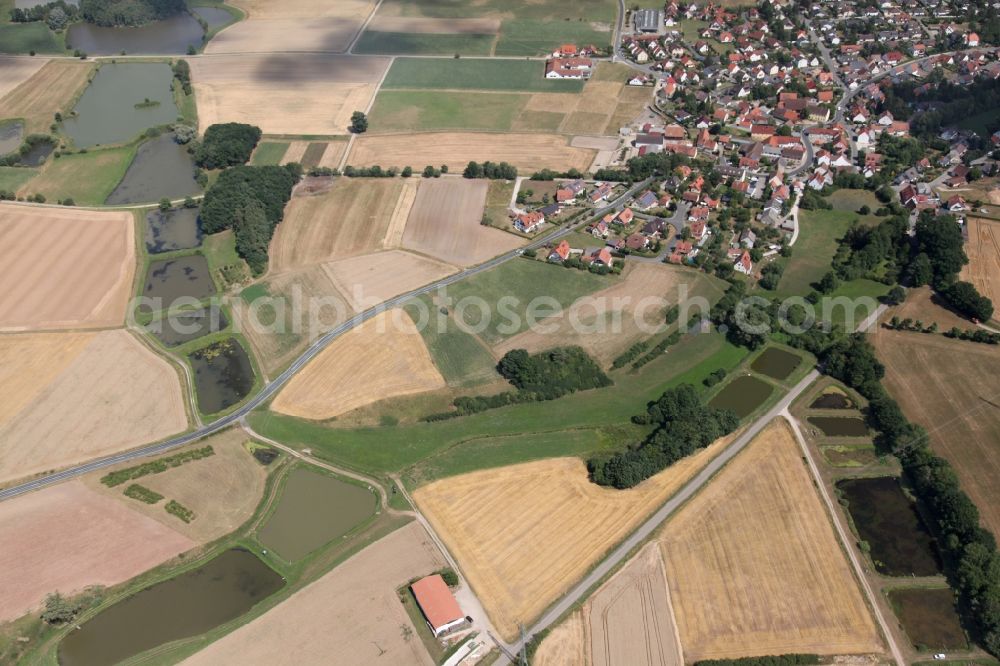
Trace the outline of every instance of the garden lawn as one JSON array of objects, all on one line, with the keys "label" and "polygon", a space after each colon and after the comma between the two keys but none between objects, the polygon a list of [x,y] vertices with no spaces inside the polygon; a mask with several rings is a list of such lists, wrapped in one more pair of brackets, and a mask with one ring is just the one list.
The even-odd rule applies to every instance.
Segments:
[{"label": "garden lawn", "polygon": [[583,88],[583,81],[547,80],[544,76],[544,61],[520,61],[488,59],[438,59],[396,58],[393,63],[380,90],[399,89],[437,89],[566,92],[580,92]]},{"label": "garden lawn", "polygon": [[373,31],[369,30],[364,32],[354,49],[355,53],[368,54],[411,55],[441,55],[460,54],[464,56],[491,56],[495,34],[426,34]]},{"label": "garden lawn", "polygon": [[[398,472],[461,443],[480,438],[624,426],[628,426],[630,417],[642,412],[647,402],[658,398],[665,389],[687,382],[701,387],[701,381],[718,367],[735,367],[745,355],[745,351],[731,346],[721,335],[714,332],[686,337],[666,354],[647,365],[638,373],[619,372],[612,375],[615,385],[607,388],[579,392],[553,401],[520,404],[439,422],[357,429],[334,428],[265,411],[250,415],[251,426],[260,434],[295,446],[308,447],[319,457],[350,468],[377,473]],[[503,464],[517,462],[516,456],[532,454],[526,440],[514,448],[520,453],[496,453],[504,456]],[[552,441],[551,447],[564,446],[590,447],[593,441],[560,439]]]},{"label": "garden lawn", "polygon": [[26,190],[28,194],[43,194],[50,203],[59,199],[72,198],[77,205],[101,205],[122,179],[134,157],[137,146],[131,145],[117,148],[93,150],[87,152],[64,155],[58,158],[51,157],[39,175],[31,181]]},{"label": "garden lawn", "polygon": [[472,129],[505,131],[511,129],[513,121],[528,102],[529,95],[488,93],[447,92],[419,90],[397,91],[382,91],[377,97],[369,118],[371,132],[390,131],[441,130],[453,129],[458,130]]}]

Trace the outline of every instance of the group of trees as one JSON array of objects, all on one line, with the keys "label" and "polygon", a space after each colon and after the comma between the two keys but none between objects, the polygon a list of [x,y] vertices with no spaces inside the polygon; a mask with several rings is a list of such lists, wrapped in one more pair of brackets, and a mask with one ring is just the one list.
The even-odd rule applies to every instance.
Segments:
[{"label": "group of trees", "polygon": [[595,483],[620,489],[632,487],[676,462],[735,430],[740,421],[734,412],[710,407],[702,403],[696,390],[691,385],[685,384],[662,393],[658,400],[649,404],[644,414],[633,417],[634,422],[641,425],[655,425],[653,432],[641,443],[614,454],[596,456],[588,461],[590,476]]},{"label": "group of trees", "polygon": [[13,8],[10,12],[11,21],[17,23],[23,23],[41,21],[45,21],[51,30],[62,30],[71,22],[76,20],[79,15],[79,8],[74,5],[68,4],[63,0],[54,0],[56,1],[25,8]]},{"label": "group of trees", "polygon": [[557,348],[533,355],[522,349],[511,350],[502,357],[497,367],[499,373],[515,387],[516,391],[507,391],[489,396],[459,397],[452,402],[456,410],[426,416],[425,421],[438,421],[519,403],[552,400],[577,391],[611,386],[612,382],[595,361],[580,346]]},{"label": "group of trees", "polygon": [[211,234],[227,229],[234,229],[237,251],[255,274],[260,274],[266,269],[268,258],[268,246],[277,225],[283,217],[285,205],[290,198],[292,189],[301,176],[301,167],[295,164],[282,166],[237,166],[224,170],[205,196],[200,214],[204,233]]},{"label": "group of trees", "polygon": [[700,660],[695,662],[695,666],[807,666],[820,664],[821,660],[818,655],[808,654],[787,654],[785,655],[774,655],[728,659]]},{"label": "group of trees", "polygon": [[80,13],[87,22],[102,26],[137,26],[153,21],[161,20],[185,11],[186,7],[185,0],[80,0]]},{"label": "group of trees", "polygon": [[946,460],[937,456],[930,450],[927,432],[921,427],[908,421],[902,411],[881,385],[884,369],[863,334],[857,334],[831,344],[820,356],[825,372],[855,389],[869,400],[866,420],[877,431],[876,444],[882,451],[896,455],[937,537],[937,542],[943,553],[950,581],[961,597],[959,608],[978,641],[994,655],[1000,654],[1000,558],[993,535],[979,525],[979,510],[960,487],[957,475]]},{"label": "group of trees", "polygon": [[192,89],[190,75],[190,68],[188,62],[185,60],[181,59],[172,64],[172,70],[174,78],[177,79],[180,84],[185,95],[192,95]]},{"label": "group of trees", "polygon": [[471,179],[476,179],[480,178],[512,180],[516,179],[518,174],[516,167],[513,166],[506,162],[496,163],[489,161],[480,164],[474,161],[470,161],[463,172],[463,177]]},{"label": "group of trees", "polygon": [[250,158],[262,135],[261,129],[253,125],[238,123],[212,124],[205,132],[203,139],[194,151],[195,163],[200,167],[208,169],[216,169],[245,164]]}]

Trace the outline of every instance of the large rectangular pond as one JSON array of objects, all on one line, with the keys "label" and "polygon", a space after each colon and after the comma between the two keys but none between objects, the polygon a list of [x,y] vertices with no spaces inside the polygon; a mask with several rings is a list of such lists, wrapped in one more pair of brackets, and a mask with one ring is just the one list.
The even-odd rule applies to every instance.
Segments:
[{"label": "large rectangular pond", "polygon": [[244,614],[259,602],[282,588],[284,584],[283,578],[248,550],[232,548],[202,566],[146,589],[113,605],[82,625],[79,630],[71,631],[59,645],[58,658],[61,666],[103,666],[116,663],[169,642],[202,634]]},{"label": "large rectangular pond", "polygon": [[212,414],[226,409],[238,403],[246,397],[253,387],[255,378],[252,365],[246,351],[235,338],[229,338],[190,353],[188,357],[194,372],[194,379],[199,409],[206,414]]},{"label": "large rectangular pond", "polygon": [[297,561],[323,545],[346,534],[374,514],[378,503],[375,493],[362,487],[304,467],[297,467],[289,473],[277,506],[258,532],[258,540],[286,560]]},{"label": "large rectangular pond", "polygon": [[199,208],[178,208],[166,211],[162,211],[158,209],[148,212],[146,216],[146,246],[149,253],[159,253],[185,249],[192,249],[200,245],[202,237],[199,221]]},{"label": "large rectangular pond", "polygon": [[750,367],[753,371],[778,380],[785,380],[802,364],[802,357],[786,350],[775,347],[766,348],[752,363]]},{"label": "large rectangular pond", "polygon": [[111,205],[157,202],[162,199],[176,200],[200,193],[201,188],[195,179],[195,164],[186,147],[175,142],[173,133],[168,132],[142,143],[122,180],[104,202]]},{"label": "large rectangular pond", "polygon": [[103,63],[75,106],[72,115],[64,119],[63,127],[78,149],[127,142],[137,137],[146,129],[175,122],[179,113],[171,92],[172,72],[168,63]]},{"label": "large rectangular pond", "polygon": [[196,18],[185,12],[169,18],[134,27],[104,27],[85,22],[76,23],[68,29],[66,41],[71,49],[83,51],[89,55],[146,54],[163,55],[186,54],[189,47],[199,48],[202,44],[204,31]]},{"label": "large rectangular pond", "polygon": [[168,309],[176,305],[176,301],[181,298],[196,299],[203,299],[215,293],[215,288],[206,258],[198,253],[174,259],[155,261],[150,264],[143,291],[143,296],[152,299],[159,299],[157,309]]},{"label": "large rectangular pond", "polygon": [[744,375],[733,380],[711,399],[709,405],[715,408],[732,410],[742,419],[749,415],[767,400],[774,389],[770,384],[756,377],[749,375]]},{"label": "large rectangular pond", "polygon": [[898,589],[888,591],[888,597],[912,645],[934,650],[966,650],[969,646],[956,609],[955,594],[949,589]]},{"label": "large rectangular pond", "polygon": [[228,325],[227,319],[219,306],[212,307],[174,313],[150,323],[146,328],[158,339],[169,348],[181,345],[209,334],[224,330]]},{"label": "large rectangular pond", "polygon": [[871,557],[879,574],[891,576],[930,576],[940,573],[940,564],[934,539],[927,529],[914,504],[906,495],[895,477],[878,477],[842,480],[836,484],[848,503],[848,509],[861,539],[869,544]]},{"label": "large rectangular pond", "polygon": [[807,420],[822,431],[825,436],[830,437],[865,437],[869,435],[869,431],[865,422],[861,417],[838,417],[810,416]]}]

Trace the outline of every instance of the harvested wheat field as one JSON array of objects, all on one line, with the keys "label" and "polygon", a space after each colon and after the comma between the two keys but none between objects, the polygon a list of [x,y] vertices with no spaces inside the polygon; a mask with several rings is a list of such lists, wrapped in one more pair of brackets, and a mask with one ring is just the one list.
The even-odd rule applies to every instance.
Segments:
[{"label": "harvested wheat field", "polygon": [[192,81],[198,98],[199,126],[201,133],[211,124],[226,122],[243,122],[258,126],[267,134],[302,135],[307,134],[346,135],[353,111],[367,109],[379,82],[390,62],[389,58],[322,55],[239,55],[191,58]]},{"label": "harvested wheat field", "polygon": [[50,60],[45,58],[33,57],[0,56],[0,99],[29,79]]},{"label": "harvested wheat field", "polygon": [[323,265],[327,273],[339,290],[357,311],[361,311],[438,280],[458,270],[453,266],[400,250],[390,250],[332,262]]},{"label": "harvested wheat field", "polygon": [[135,264],[134,221],[130,212],[100,212],[63,208],[39,208],[7,204],[0,206],[0,281],[8,286],[0,293],[0,331],[120,326],[124,321],[127,304],[131,295]]},{"label": "harvested wheat field", "polygon": [[[21,334],[0,336],[0,365],[5,381],[0,392],[0,402],[23,403],[16,412],[5,409],[7,417],[0,425],[0,483],[63,467],[120,451],[183,431],[187,426],[185,405],[178,375],[171,365],[151,352],[131,334],[123,330],[110,330],[92,334]],[[29,402],[19,392],[24,388],[32,396]],[[19,369],[9,373],[8,363]],[[78,336],[64,340],[64,335]]]},{"label": "harvested wheat field", "polygon": [[235,0],[230,3],[248,13],[248,18],[221,31],[206,46],[205,53],[330,52],[345,52],[375,6],[374,0],[340,0],[333,2],[318,0],[284,0],[277,2],[262,0]]},{"label": "harvested wheat field", "polygon": [[478,161],[507,162],[521,170],[531,172],[544,168],[565,172],[572,168],[586,170],[592,162],[595,151],[570,147],[566,137],[553,134],[503,134],[449,132],[439,133],[398,134],[373,136],[363,135],[356,138],[346,162],[357,167],[377,165],[385,167],[411,165],[446,164],[452,172],[460,172],[468,164],[469,156],[475,156]]},{"label": "harvested wheat field", "polygon": [[[963,330],[973,328],[971,320],[964,317],[949,308],[943,298],[935,294],[929,286],[907,289],[906,300],[900,305],[890,309],[883,316],[881,321],[888,321],[893,316],[897,316],[901,319],[909,318],[922,321],[925,326],[937,323],[940,331],[947,331],[953,327],[957,327]],[[874,335],[880,335],[884,329],[879,328],[874,331]]]},{"label": "harvested wheat field", "polygon": [[988,297],[995,303],[1000,303],[1000,223],[979,218],[970,218],[968,222],[969,239],[965,249],[970,261],[962,270],[961,279],[973,283],[982,294]]},{"label": "harvested wheat field", "polygon": [[25,58],[4,58],[0,65],[0,118],[26,118],[26,133],[47,132],[56,112],[69,111],[65,107],[87,83],[90,75],[94,70],[95,63],[69,59],[60,59],[47,62],[29,78],[12,89],[6,88],[25,72],[24,68],[11,70],[12,74],[7,74],[6,65],[15,60],[23,62]]},{"label": "harvested wheat field", "polygon": [[[185,666],[214,666],[218,664],[329,664],[333,655],[350,655],[350,663],[433,666],[395,590],[411,580],[438,570],[447,564],[419,522],[411,522],[362,550],[348,560],[264,614],[217,641],[184,662]],[[280,637],[280,640],[261,640],[262,636]]]},{"label": "harvested wheat field", "polygon": [[[498,357],[513,349],[523,348],[533,353],[559,345],[580,345],[602,365],[610,365],[613,359],[635,342],[666,330],[664,315],[667,307],[680,301],[678,289],[685,286],[689,297],[706,297],[711,301],[723,293],[717,280],[694,271],[667,264],[633,262],[628,264],[622,278],[612,286],[577,300],[564,311],[563,315],[502,341],[493,350]],[[698,310],[692,310],[692,317]]]},{"label": "harvested wheat field", "polygon": [[586,654],[586,638],[582,612],[578,610],[552,629],[536,650],[532,663],[536,666],[581,666],[591,663]]},{"label": "harvested wheat field", "polygon": [[558,458],[480,471],[442,479],[417,489],[412,496],[448,546],[484,605],[498,631],[508,640],[515,638],[519,623],[529,624],[596,563],[725,447],[732,438],[724,438],[630,490],[620,491],[598,486],[589,481],[585,464],[579,458]]},{"label": "harvested wheat field", "polygon": [[804,463],[788,423],[779,418],[762,431],[753,442],[667,524],[659,536],[675,614],[686,661],[787,653],[850,654],[882,652],[878,632]]},{"label": "harvested wheat field", "polygon": [[326,149],[320,159],[318,166],[329,168],[339,168],[348,146],[348,140],[341,141],[331,141],[327,143]]},{"label": "harvested wheat field", "polygon": [[419,34],[496,34],[500,29],[500,18],[436,18],[392,16],[379,12],[367,26],[365,30],[384,32]]},{"label": "harvested wheat field", "polygon": [[298,189],[286,209],[284,220],[278,226],[269,252],[271,271],[275,273],[366,253],[381,249],[396,208],[407,181],[400,179],[363,179],[337,178],[329,189],[312,195]]},{"label": "harvested wheat field", "polygon": [[326,348],[286,385],[271,404],[274,411],[307,419],[325,420],[383,399],[413,394],[444,387],[445,383],[433,362],[412,319],[399,309],[381,313],[341,337]]},{"label": "harvested wheat field", "polygon": [[308,147],[310,142],[306,141],[293,141],[289,143],[288,148],[282,158],[280,163],[285,164],[293,162],[298,163],[302,163],[302,159]]},{"label": "harvested wheat field", "polygon": [[440,179],[421,183],[401,240],[404,248],[432,256],[445,262],[465,267],[477,264],[518,247],[525,241],[519,237],[481,224],[488,186],[488,182],[451,179]]},{"label": "harvested wheat field", "polygon": [[88,489],[82,480],[73,480],[0,503],[0,534],[5,535],[0,552],[0,622],[11,620],[39,607],[47,594],[57,591],[67,595],[91,585],[110,586],[127,580],[195,546],[194,542],[176,531],[133,511],[123,503]]},{"label": "harvested wheat field", "polygon": [[982,521],[994,534],[1000,534],[1000,474],[1000,412],[996,406],[1000,401],[1000,389],[996,380],[1000,373],[1000,349],[993,346],[945,338],[941,336],[882,330],[871,338],[886,369],[885,385],[909,419],[928,429],[932,450],[948,460],[955,469],[963,487],[979,509]]},{"label": "harvested wheat field", "polygon": [[620,664],[659,666],[685,666],[674,619],[660,550],[656,543],[649,543],[587,601],[585,613],[588,623],[593,666],[609,666]]},{"label": "harvested wheat field", "polygon": [[269,278],[252,289],[262,289],[268,298],[259,302],[249,297],[232,300],[233,312],[242,332],[249,340],[266,375],[272,376],[292,362],[314,340],[357,313],[337,289],[321,266],[316,265],[309,268],[280,274]]},{"label": "harvested wheat field", "polygon": [[[123,494],[124,484],[110,488],[100,482],[100,478],[112,471],[136,465],[135,461],[107,469],[86,478],[85,483],[97,492],[105,494],[123,503],[131,509],[147,516],[182,534],[198,544],[208,543],[234,531],[250,518],[263,495],[268,468],[257,462],[244,444],[249,438],[243,431],[237,429],[227,431],[199,441],[187,448],[173,451],[168,455],[209,445],[213,447],[214,455],[188,462],[161,473],[143,477],[140,484],[164,496],[163,500],[153,506],[127,497]],[[191,523],[185,523],[163,509],[168,500],[176,500],[194,512],[195,518]]]}]

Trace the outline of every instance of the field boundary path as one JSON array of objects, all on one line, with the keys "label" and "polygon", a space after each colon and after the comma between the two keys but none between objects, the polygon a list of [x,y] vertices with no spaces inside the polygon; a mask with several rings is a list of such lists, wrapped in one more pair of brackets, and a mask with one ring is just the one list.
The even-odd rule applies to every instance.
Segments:
[{"label": "field boundary path", "polygon": [[405,304],[414,299],[478,274],[488,271],[522,255],[525,250],[540,248],[571,233],[591,220],[599,218],[611,211],[620,211],[631,196],[648,185],[653,180],[649,178],[635,184],[614,201],[575,224],[557,228],[522,247],[500,255],[476,266],[468,268],[414,290],[394,297],[356,315],[327,332],[306,349],[289,367],[233,412],[197,429],[167,440],[87,462],[0,490],[0,502],[8,499],[117,464],[160,454],[196,441],[204,437],[241,422],[245,416],[268,401],[297,373],[330,344],[344,334],[383,312]]},{"label": "field boundary path", "polygon": [[899,666],[906,666],[906,662],[880,607],[875,593],[852,546],[852,539],[843,524],[843,519],[828,491],[810,450],[801,432],[798,422],[787,408],[780,413],[789,423],[805,459],[816,488],[825,505],[831,521],[835,528],[843,549],[846,553],[863,592],[884,636],[895,663]]}]

